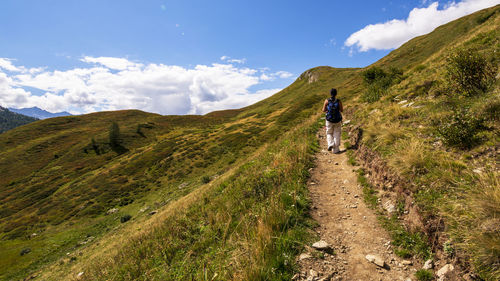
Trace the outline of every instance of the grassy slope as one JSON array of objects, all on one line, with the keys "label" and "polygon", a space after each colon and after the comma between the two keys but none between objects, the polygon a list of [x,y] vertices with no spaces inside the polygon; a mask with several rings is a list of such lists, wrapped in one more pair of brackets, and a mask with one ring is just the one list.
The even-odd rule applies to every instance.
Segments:
[{"label": "grassy slope", "polygon": [[[432,33],[412,40],[373,65],[384,67],[396,66],[404,69],[406,78],[400,83],[391,87],[379,101],[369,104],[359,102],[358,109],[353,117],[353,123],[361,125],[364,130],[363,142],[382,156],[392,168],[405,178],[411,178],[407,189],[413,193],[425,220],[436,221],[441,217],[445,216],[446,230],[450,237],[450,241],[434,241],[436,248],[445,249],[446,259],[451,260],[458,256],[474,265],[477,273],[486,280],[499,280],[500,249],[498,237],[499,225],[492,222],[498,219],[500,200],[500,187],[497,180],[498,176],[498,152],[500,140],[498,117],[498,107],[500,103],[498,71],[496,81],[486,93],[470,98],[460,98],[450,89],[446,89],[445,57],[458,48],[472,48],[496,65],[500,64],[500,6],[481,11],[438,28]],[[437,132],[437,127],[445,118],[462,107],[469,107],[475,115],[485,118],[486,129],[479,132],[477,141],[470,149],[456,148],[445,145]],[[402,106],[411,102],[412,106]],[[434,225],[423,223],[430,227]]]},{"label": "grassy slope", "polygon": [[[217,112],[202,116],[159,116],[136,111],[111,112],[53,119],[18,128],[0,136],[0,173],[8,176],[0,178],[0,226],[3,231],[0,237],[0,276],[22,277],[45,264],[50,264],[43,273],[43,279],[58,279],[84,271],[83,279],[193,279],[212,278],[216,272],[219,279],[288,279],[293,266],[293,258],[305,237],[307,198],[304,183],[311,163],[309,156],[315,150],[314,139],[318,107],[330,86],[337,86],[350,112],[356,110],[352,121],[366,128],[365,142],[387,159],[394,169],[402,174],[416,178],[417,187],[412,187],[420,203],[431,215],[440,212],[437,204],[451,205],[455,199],[449,200],[441,191],[450,186],[456,187],[454,179],[468,169],[466,158],[455,163],[455,158],[478,151],[477,161],[493,163],[491,159],[478,153],[498,140],[498,127],[484,136],[486,141],[471,152],[456,151],[441,147],[429,149],[430,143],[435,142],[428,116],[440,116],[449,112],[443,97],[432,97],[415,94],[415,88],[428,79],[438,80],[443,74],[444,55],[459,44],[474,44],[485,50],[493,50],[498,44],[498,38],[488,39],[491,31],[498,27],[498,8],[493,8],[456,21],[439,28],[431,34],[414,39],[375,64],[384,67],[399,67],[405,70],[406,79],[390,88],[388,94],[378,102],[371,104],[360,103],[358,97],[364,88],[359,69],[337,69],[322,67],[305,72],[318,77],[318,82],[309,83],[306,75],[281,92],[265,100],[241,110]],[[107,144],[108,127],[113,120],[119,123],[123,137],[123,144],[129,151],[120,155],[112,151]],[[402,107],[395,102],[402,99],[413,99],[424,106],[418,109]],[[120,226],[119,217],[126,212],[133,216],[132,222]],[[201,177],[223,175],[208,185],[201,185]],[[97,156],[89,144],[92,136],[103,151]],[[151,128],[142,128],[143,136],[137,133],[137,124],[150,124]],[[146,214],[151,209],[159,209],[161,216],[151,217]],[[115,207],[120,209],[118,214],[105,215],[106,210]],[[29,255],[19,256],[20,250],[27,247],[33,249]],[[427,168],[416,174],[413,168],[423,166]],[[416,146],[416,150],[402,149],[409,145]],[[474,177],[469,177],[472,185],[478,184]],[[33,232],[37,232],[37,237],[27,238]],[[68,251],[73,259],[62,255]],[[434,187],[417,190],[418,186]],[[477,108],[483,102],[477,98]],[[464,190],[452,189],[465,195]],[[85,240],[99,241],[85,244]],[[412,155],[415,150],[423,154]]]},{"label": "grassy slope", "polygon": [[[93,239],[113,230],[119,224],[119,217],[127,212],[135,217],[145,214],[138,211],[142,208],[158,209],[200,187],[202,176],[214,177],[224,174],[231,166],[266,143],[271,143],[284,133],[311,116],[321,102],[320,93],[325,92],[328,86],[324,83],[309,84],[302,80],[274,97],[277,101],[245,109],[215,112],[202,116],[160,116],[137,111],[106,112],[45,120],[10,131],[0,137],[1,157],[0,172],[7,176],[0,178],[1,190],[0,226],[2,230],[0,245],[3,253],[0,258],[0,272],[6,276],[23,276],[41,265],[58,259],[63,253],[74,251],[87,241],[89,236]],[[129,151],[121,154],[112,151],[108,143],[108,129],[112,121],[120,125],[123,146]],[[106,211],[115,207],[120,209],[119,213],[106,216]],[[92,149],[91,138],[95,139],[100,154]],[[20,256],[21,249],[32,249],[28,255]],[[148,128],[143,127],[140,135],[137,131],[138,124],[147,124]],[[310,99],[300,99],[307,93],[314,93]],[[327,68],[327,73],[343,72]]]}]

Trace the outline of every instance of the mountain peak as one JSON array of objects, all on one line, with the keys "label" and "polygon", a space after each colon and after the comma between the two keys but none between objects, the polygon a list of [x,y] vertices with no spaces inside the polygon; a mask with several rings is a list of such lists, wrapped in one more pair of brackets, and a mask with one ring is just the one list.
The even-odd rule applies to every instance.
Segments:
[{"label": "mountain peak", "polygon": [[9,108],[11,111],[28,116],[34,117],[40,119],[44,119],[56,117],[67,116],[73,115],[65,111],[63,112],[59,112],[53,113],[39,108],[35,106],[36,107],[26,108],[17,109],[15,108]]}]

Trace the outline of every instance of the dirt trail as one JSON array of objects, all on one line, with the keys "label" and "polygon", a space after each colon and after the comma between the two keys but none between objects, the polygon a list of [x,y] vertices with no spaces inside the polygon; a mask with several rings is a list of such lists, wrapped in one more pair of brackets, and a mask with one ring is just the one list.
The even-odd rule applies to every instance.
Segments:
[{"label": "dirt trail", "polygon": [[[335,254],[330,254],[326,251],[319,251],[311,247],[299,257],[299,264],[301,268],[301,273],[295,276],[295,280],[411,280],[415,280],[414,274],[416,270],[413,266],[405,264],[410,261],[404,261],[393,253],[388,233],[379,225],[375,213],[364,204],[362,189],[357,182],[357,175],[354,170],[356,168],[348,164],[348,158],[343,147],[341,147],[341,154],[334,154],[325,150],[326,144],[325,132],[323,128],[318,133],[322,149],[316,156],[316,168],[313,169],[309,187],[313,203],[312,216],[319,224],[316,230],[322,240],[329,244]],[[382,268],[370,262],[365,257],[369,254],[376,255],[383,259],[386,265]]]}]

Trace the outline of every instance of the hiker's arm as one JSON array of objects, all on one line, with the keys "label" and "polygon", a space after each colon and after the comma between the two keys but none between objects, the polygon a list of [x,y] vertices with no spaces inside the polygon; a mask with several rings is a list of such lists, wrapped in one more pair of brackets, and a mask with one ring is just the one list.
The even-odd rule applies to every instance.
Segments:
[{"label": "hiker's arm", "polygon": [[343,106],[341,101],[339,101],[339,111],[342,112],[343,112]]},{"label": "hiker's arm", "polygon": [[325,100],[322,111],[326,113],[327,111],[328,100]]}]

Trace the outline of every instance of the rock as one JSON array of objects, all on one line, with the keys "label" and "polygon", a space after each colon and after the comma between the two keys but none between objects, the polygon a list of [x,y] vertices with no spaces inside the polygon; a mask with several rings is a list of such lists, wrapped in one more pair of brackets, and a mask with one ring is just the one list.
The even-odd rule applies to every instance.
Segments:
[{"label": "rock", "polygon": [[85,272],[80,272],[77,274],[77,278],[81,277],[84,273]]},{"label": "rock", "polygon": [[330,248],[330,245],[326,242],[322,240],[317,242],[316,241],[313,245],[312,243],[312,247],[318,250],[326,250]]},{"label": "rock", "polygon": [[343,123],[343,125],[347,125],[352,121],[350,120],[345,120]]},{"label": "rock", "polygon": [[367,254],[365,258],[370,262],[375,264],[380,267],[384,267],[385,265],[385,263],[383,259],[378,256],[370,254]]},{"label": "rock", "polygon": [[317,81],[318,81],[319,77],[319,73],[318,73],[313,70],[307,70],[307,71],[303,73],[299,76],[298,80],[302,80],[303,79],[307,80],[309,84],[313,83]]},{"label": "rock", "polygon": [[113,214],[117,212],[118,212],[119,209],[115,208],[111,208],[113,209],[109,209],[106,213],[108,215]]},{"label": "rock", "polygon": [[186,182],[183,183],[178,186],[178,189],[182,189],[188,186],[190,184]]},{"label": "rock", "polygon": [[312,256],[310,254],[306,253],[302,253],[301,255],[300,253],[299,260],[300,261],[307,259],[312,258]]},{"label": "rock", "polygon": [[291,280],[298,280],[300,278],[300,274],[298,273],[296,273],[292,278]]},{"label": "rock", "polygon": [[389,214],[393,214],[391,213],[395,212],[395,208],[394,204],[390,201],[387,201],[383,203],[383,207]]},{"label": "rock", "polygon": [[407,100],[403,100],[397,103],[401,105],[402,104],[408,103],[407,102]]},{"label": "rock", "polygon": [[414,103],[415,102],[410,102],[410,103],[402,105],[402,107],[411,107]]},{"label": "rock", "polygon": [[412,261],[408,260],[403,260],[402,263],[404,265],[412,265]]},{"label": "rock", "polygon": [[151,215],[153,215],[157,213],[157,211],[152,211],[148,214]]},{"label": "rock", "polygon": [[439,278],[439,280],[445,280],[446,275],[450,273],[454,270],[454,266],[451,264],[446,264],[446,265],[442,267],[442,268],[438,270],[436,274]]},{"label": "rock", "polygon": [[357,205],[351,205],[350,208],[357,208]]},{"label": "rock", "polygon": [[433,268],[433,261],[434,260],[430,259],[426,261],[423,267],[423,269],[428,270]]},{"label": "rock", "polygon": [[316,270],[310,269],[309,274],[309,276],[314,278],[318,277],[318,272],[314,271]]}]

